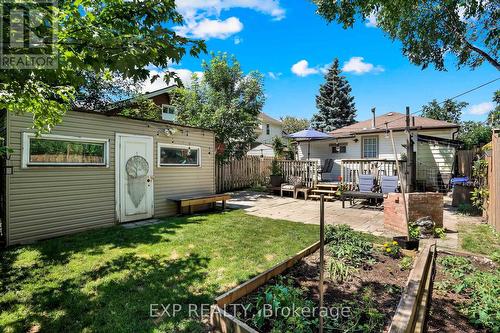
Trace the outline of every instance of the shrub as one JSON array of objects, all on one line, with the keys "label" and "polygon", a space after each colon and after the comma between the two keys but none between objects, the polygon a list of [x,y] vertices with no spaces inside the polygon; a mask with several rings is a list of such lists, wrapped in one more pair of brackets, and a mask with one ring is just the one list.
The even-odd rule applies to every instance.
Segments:
[{"label": "shrub", "polygon": [[328,225],[325,234],[325,238],[328,244],[328,250],[331,256],[342,261],[346,264],[356,267],[362,266],[371,256],[373,245],[362,233],[354,231],[348,225],[338,225],[334,226]]},{"label": "shrub", "polygon": [[404,256],[401,260],[399,264],[400,269],[404,271],[412,268],[413,258],[409,256]]}]

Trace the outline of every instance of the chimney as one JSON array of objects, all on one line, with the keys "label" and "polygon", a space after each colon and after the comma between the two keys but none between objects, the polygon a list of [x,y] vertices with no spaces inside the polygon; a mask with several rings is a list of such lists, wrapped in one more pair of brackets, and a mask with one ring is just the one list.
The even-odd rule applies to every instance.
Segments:
[{"label": "chimney", "polygon": [[376,127],[375,116],[376,118],[375,110],[376,110],[374,106],[371,110],[372,114],[372,129],[375,129]]}]

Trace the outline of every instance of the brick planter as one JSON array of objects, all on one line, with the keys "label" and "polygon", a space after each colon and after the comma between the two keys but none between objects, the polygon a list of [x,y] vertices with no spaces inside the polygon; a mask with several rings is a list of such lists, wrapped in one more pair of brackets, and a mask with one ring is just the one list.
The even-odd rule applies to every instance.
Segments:
[{"label": "brick planter", "polygon": [[[423,217],[429,216],[435,222],[436,226],[442,228],[443,226],[443,195],[439,193],[427,192],[418,192],[406,194],[406,198],[408,207],[409,221],[413,222]],[[384,200],[384,227],[390,230],[396,231],[402,235],[407,235],[407,227],[405,223],[402,193],[390,193]]]}]

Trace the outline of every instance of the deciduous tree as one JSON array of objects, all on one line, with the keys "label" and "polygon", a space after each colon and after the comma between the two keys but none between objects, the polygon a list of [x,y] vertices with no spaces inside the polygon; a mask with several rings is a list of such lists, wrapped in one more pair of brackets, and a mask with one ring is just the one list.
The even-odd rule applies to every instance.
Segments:
[{"label": "deciduous tree", "polygon": [[447,100],[440,104],[435,99],[422,107],[422,116],[433,119],[445,121],[456,124],[460,124],[461,119],[462,111],[468,104],[467,102],[459,102],[451,100]]},{"label": "deciduous tree", "polygon": [[456,56],[457,67],[467,66],[474,68],[486,61],[500,71],[500,66],[498,55],[500,43],[500,7],[498,1],[482,0],[435,0],[419,1],[397,0],[356,0],[348,1],[312,0],[317,6],[317,13],[330,22],[334,21],[346,28],[352,27],[358,18],[376,17],[376,25],[381,29],[393,40],[399,40],[402,44],[402,52],[411,62],[424,68],[432,64],[439,70],[445,70],[445,59],[447,54],[452,54]]},{"label": "deciduous tree", "polygon": [[[167,68],[172,63],[178,63],[187,52],[194,57],[205,51],[205,43],[177,35],[171,27],[183,24],[183,17],[176,11],[175,0],[146,0],[138,1],[116,0],[62,0],[57,2],[57,7],[41,8],[38,1],[11,1],[2,3],[3,14],[21,6],[25,13],[43,10],[45,24],[21,27],[22,31],[10,31],[17,25],[9,22],[12,15],[3,15],[2,46],[2,54],[13,54],[19,50],[15,43],[8,43],[10,36],[22,34],[24,39],[16,42],[29,43],[29,36],[42,34],[56,37],[49,44],[51,54],[56,54],[57,66],[53,68],[37,68],[29,70],[18,68],[0,68],[0,107],[15,112],[29,112],[33,113],[34,127],[41,131],[47,131],[61,121],[65,111],[69,109],[74,101],[76,92],[86,78],[82,73],[93,72],[99,75],[108,71],[119,75],[124,78],[140,81],[146,80],[150,75],[149,67]],[[167,73],[166,78],[172,78],[173,74]]]},{"label": "deciduous tree", "polygon": [[309,120],[304,118],[300,118],[291,116],[286,116],[281,118],[283,132],[287,134],[289,134],[297,132],[308,128],[310,124]]},{"label": "deciduous tree", "polygon": [[195,73],[191,86],[187,88],[180,88],[175,91],[173,102],[178,111],[177,120],[182,124],[202,127],[214,130],[216,135],[216,141],[224,146],[224,152],[218,156],[224,160],[233,157],[241,157],[250,149],[257,136],[255,130],[259,124],[258,116],[262,110],[265,100],[263,85],[263,75],[258,72],[243,73],[240,64],[234,56],[230,57],[224,53],[213,54],[210,61],[202,63],[204,75],[200,79]]}]

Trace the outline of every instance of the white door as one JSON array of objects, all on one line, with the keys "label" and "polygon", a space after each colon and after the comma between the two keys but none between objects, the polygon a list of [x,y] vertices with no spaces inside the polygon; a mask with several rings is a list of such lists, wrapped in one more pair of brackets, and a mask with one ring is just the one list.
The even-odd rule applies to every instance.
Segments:
[{"label": "white door", "polygon": [[153,216],[154,201],[153,182],[153,137],[140,136],[117,134],[116,139],[116,167],[118,184],[117,191],[119,222],[125,222],[149,218]]}]

